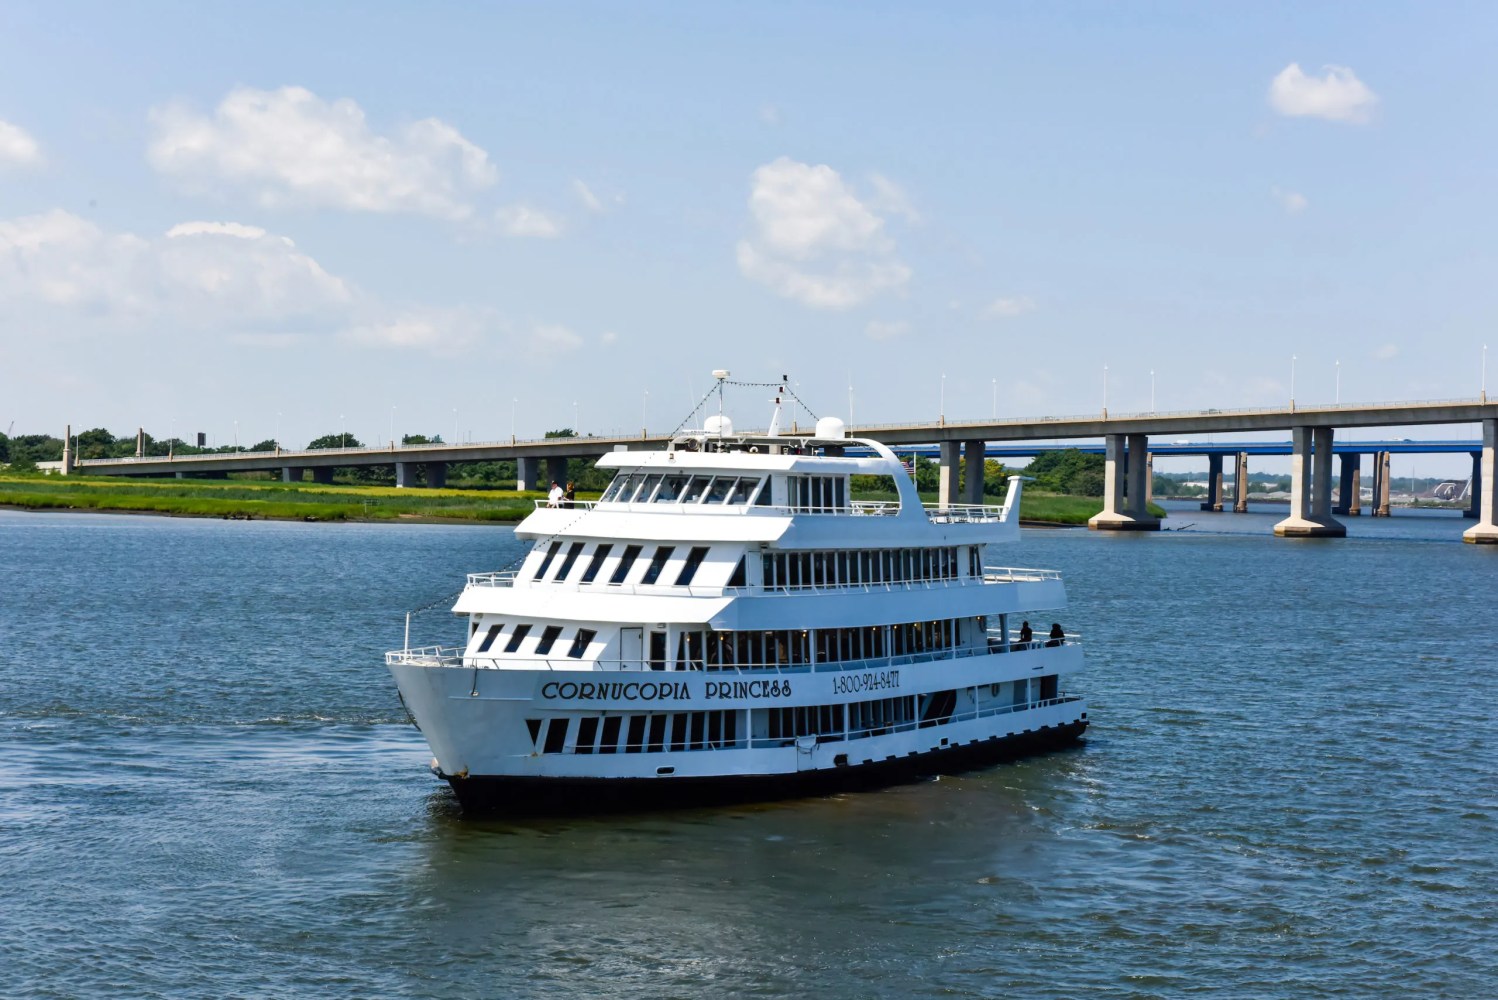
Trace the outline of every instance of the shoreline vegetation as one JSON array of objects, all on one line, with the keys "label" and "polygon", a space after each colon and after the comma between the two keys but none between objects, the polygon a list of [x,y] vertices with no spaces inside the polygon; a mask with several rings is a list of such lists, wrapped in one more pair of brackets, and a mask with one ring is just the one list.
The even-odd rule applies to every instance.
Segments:
[{"label": "shoreline vegetation", "polygon": [[[0,507],[32,511],[87,511],[230,519],[287,520],[315,522],[514,523],[525,518],[545,492],[484,489],[430,489],[338,484],[286,483],[262,480],[125,479],[113,477],[68,477],[28,474],[0,474]],[[1078,526],[1102,509],[1100,498],[1027,492],[1022,495],[1021,524]],[[579,491],[578,500],[595,500],[599,494]],[[893,499],[880,494],[855,499]],[[1152,504],[1152,511],[1163,518],[1165,512]],[[922,493],[922,499],[933,503],[935,496]]]}]

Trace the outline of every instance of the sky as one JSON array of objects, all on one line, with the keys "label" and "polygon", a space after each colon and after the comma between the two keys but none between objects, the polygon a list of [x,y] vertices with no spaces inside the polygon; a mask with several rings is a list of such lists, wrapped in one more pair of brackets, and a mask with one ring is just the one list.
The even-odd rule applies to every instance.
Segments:
[{"label": "sky", "polygon": [[[1182,410],[1272,405],[1476,397],[1498,319],[1495,4],[790,4],[10,3],[0,10],[0,431],[60,434],[64,425],[293,445],[343,430],[371,443],[410,432],[469,440],[675,428],[723,368],[752,383],[788,375],[811,410],[863,423],[1096,413]],[[768,421],[767,391],[742,390],[734,413],[742,426]],[[1470,427],[1415,430],[1398,436],[1475,437]]]}]

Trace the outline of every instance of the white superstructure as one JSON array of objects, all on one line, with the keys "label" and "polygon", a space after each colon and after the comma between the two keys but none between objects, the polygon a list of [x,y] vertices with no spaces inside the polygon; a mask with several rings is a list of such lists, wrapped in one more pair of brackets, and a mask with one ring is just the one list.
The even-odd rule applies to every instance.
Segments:
[{"label": "white superstructure", "polygon": [[[581,809],[669,800],[780,796],[886,782],[972,765],[1074,740],[1087,726],[1086,703],[1065,688],[1083,660],[1075,635],[1052,638],[1047,630],[1066,598],[1058,572],[989,566],[988,546],[1016,539],[1021,480],[1011,476],[1003,505],[924,505],[896,456],[879,442],[847,438],[837,419],[820,420],[815,437],[780,436],[777,413],[768,435],[736,437],[727,418],[710,417],[704,430],[679,435],[667,451],[616,451],[598,462],[617,474],[598,502],[538,508],[515,531],[535,544],[518,571],[472,574],[454,610],[468,618],[465,646],[400,650],[386,655],[403,699],[434,751],[434,771],[449,781],[467,810]],[[873,485],[898,499],[862,503],[852,497]],[[1019,641],[1025,619],[1036,628],[1032,641]]]}]

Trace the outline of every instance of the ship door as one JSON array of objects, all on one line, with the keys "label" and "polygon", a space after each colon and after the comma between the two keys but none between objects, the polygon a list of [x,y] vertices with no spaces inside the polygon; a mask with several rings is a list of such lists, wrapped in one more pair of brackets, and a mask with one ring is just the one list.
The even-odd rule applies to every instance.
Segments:
[{"label": "ship door", "polygon": [[649,667],[653,670],[665,670],[667,666],[667,635],[665,631],[658,631],[652,630],[649,635]]},{"label": "ship door", "polygon": [[643,669],[643,628],[638,627],[630,628],[621,628],[620,635],[620,669],[625,670],[636,669]]}]

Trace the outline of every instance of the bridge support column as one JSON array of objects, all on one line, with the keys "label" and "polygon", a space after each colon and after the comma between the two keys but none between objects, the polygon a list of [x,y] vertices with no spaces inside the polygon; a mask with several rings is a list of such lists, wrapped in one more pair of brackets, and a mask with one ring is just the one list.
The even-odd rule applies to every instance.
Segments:
[{"label": "bridge support column", "polygon": [[1221,512],[1223,508],[1222,498],[1223,494],[1223,456],[1219,454],[1210,454],[1208,458],[1209,467],[1208,474],[1207,499],[1199,505],[1201,510]]},{"label": "bridge support column", "polygon": [[415,463],[407,462],[395,462],[395,485],[399,488],[413,488],[417,486],[416,475],[417,468]]},{"label": "bridge support column", "polygon": [[938,503],[941,508],[949,507],[959,502],[959,459],[961,444],[955,441],[940,442]]},{"label": "bridge support column", "polygon": [[981,441],[968,441],[964,443],[964,466],[963,503],[980,506],[983,502],[983,490],[985,474],[985,442]]},{"label": "bridge support column", "polygon": [[1391,517],[1390,502],[1391,480],[1391,463],[1392,453],[1388,451],[1375,452],[1375,471],[1371,517]]},{"label": "bridge support column", "polygon": [[61,470],[61,475],[70,475],[76,471],[75,456],[71,447],[72,441],[71,426],[66,424],[65,431]]},{"label": "bridge support column", "polygon": [[517,476],[516,491],[534,491],[538,488],[539,468],[539,463],[536,458],[523,456],[516,459]]},{"label": "bridge support column", "polygon": [[1153,501],[1153,453],[1151,452],[1146,455],[1146,486],[1144,495],[1146,506]]},{"label": "bridge support column", "polygon": [[1359,473],[1360,455],[1352,452],[1340,455],[1340,466],[1337,502],[1331,513],[1338,515],[1357,514],[1359,510]]},{"label": "bridge support column", "polygon": [[331,484],[333,481],[334,467],[330,466],[319,466],[312,468],[313,482],[319,484]]},{"label": "bridge support column", "polygon": [[281,478],[284,483],[302,482],[304,471],[302,467],[296,467],[288,466],[281,469]]},{"label": "bridge support column", "polygon": [[545,486],[549,490],[551,482],[555,482],[559,485],[565,487],[567,481],[568,462],[566,458],[553,456],[546,459],[548,481]]},{"label": "bridge support column", "polygon": [[1469,502],[1470,506],[1462,512],[1465,518],[1480,518],[1481,508],[1480,498],[1482,494],[1484,480],[1481,461],[1483,452],[1472,452],[1472,469],[1468,486]]},{"label": "bridge support column", "polygon": [[1148,513],[1145,499],[1149,463],[1147,459],[1147,434],[1110,434],[1105,436],[1105,485],[1103,511],[1089,519],[1088,527],[1095,530],[1158,530],[1160,521]]},{"label": "bridge support column", "polygon": [[1247,507],[1249,487],[1248,464],[1248,456],[1246,452],[1240,452],[1236,454],[1235,471],[1235,500],[1233,510],[1238,513],[1247,512]]},{"label": "bridge support column", "polygon": [[447,462],[426,462],[425,467],[426,479],[428,488],[437,489],[446,488]]},{"label": "bridge support column", "polygon": [[1476,544],[1498,544],[1498,466],[1498,429],[1498,419],[1483,419],[1482,424],[1483,445],[1480,470],[1474,476],[1474,499],[1480,493],[1478,522],[1463,533],[1463,541]]},{"label": "bridge support column", "polygon": [[1274,525],[1273,531],[1277,536],[1300,537],[1343,537],[1347,528],[1332,518],[1330,490],[1333,428],[1297,426],[1292,429],[1292,476],[1290,516]]}]

